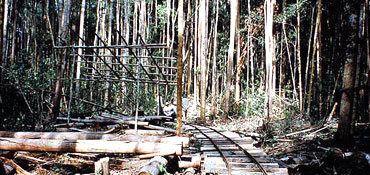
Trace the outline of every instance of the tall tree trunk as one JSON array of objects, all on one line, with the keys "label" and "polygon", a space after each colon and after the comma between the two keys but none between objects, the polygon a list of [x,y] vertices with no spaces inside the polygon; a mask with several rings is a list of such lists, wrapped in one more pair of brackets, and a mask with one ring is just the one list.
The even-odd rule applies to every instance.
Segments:
[{"label": "tall tree trunk", "polygon": [[[316,57],[317,67],[317,76],[318,82],[317,80],[318,88],[318,96],[319,98],[318,103],[319,101],[318,108],[318,118],[319,120],[322,116],[323,118],[323,101],[322,86],[323,88],[322,81],[322,63],[321,59],[322,51],[322,42],[321,37],[322,39],[321,30],[321,20],[320,18],[320,23],[318,25],[317,23],[318,27],[317,33],[318,31],[317,38],[317,44],[316,48],[317,54],[316,53],[317,59]],[[322,10],[319,12],[322,13]],[[320,16],[321,17],[322,15],[320,13]],[[320,4],[322,3],[320,2],[319,2]]]},{"label": "tall tree trunk", "polygon": [[[357,46],[357,55],[355,67],[354,83],[354,87],[356,88],[359,87],[360,83],[361,83],[360,80],[361,64],[362,50],[361,43],[357,43],[356,48]],[[352,111],[352,115],[351,120],[352,118],[351,125],[352,125],[351,130],[352,134],[354,132],[355,122],[356,121],[358,112],[357,113],[358,107],[357,109],[359,98],[360,98],[359,94],[359,90],[354,90],[353,94]],[[364,26],[365,26],[364,23],[363,15],[364,13],[364,9],[361,5],[361,7],[359,15],[358,27],[357,36],[359,40],[363,41],[363,38],[362,31],[364,31],[363,25]]]},{"label": "tall tree trunk", "polygon": [[315,65],[315,58],[317,51],[317,45],[319,34],[320,36],[319,29],[320,29],[319,26],[321,26],[321,22],[322,6],[322,0],[318,0],[318,9],[316,21],[314,37],[313,50],[312,54],[312,58],[311,65],[312,63],[310,78],[309,87],[308,104],[307,108],[308,112],[308,115],[310,115],[311,109],[312,89],[313,87],[314,82],[313,84]]},{"label": "tall tree trunk", "polygon": [[311,23],[310,32],[308,43],[307,55],[306,59],[307,63],[306,62],[305,77],[305,81],[304,86],[305,84],[304,90],[305,95],[307,93],[307,89],[309,85],[308,86],[309,81],[308,83],[309,72],[308,74],[309,71],[310,63],[311,49],[312,37],[314,29],[314,16],[315,8],[312,8],[312,13],[310,25]]},{"label": "tall tree trunk", "polygon": [[217,41],[218,43],[217,36],[218,21],[219,11],[219,0],[217,0],[216,3],[216,12],[214,32],[213,51],[213,56],[212,75],[212,111],[213,115],[217,116],[217,96],[218,96],[216,92],[217,86],[218,77],[217,72]]},{"label": "tall tree trunk", "polygon": [[[112,29],[113,13],[112,0],[107,0],[107,8],[109,8],[105,11],[108,12],[108,31],[108,35],[104,38],[106,38],[106,42],[109,47],[112,43]],[[109,99],[110,94],[110,87],[111,85],[109,81],[108,80],[105,84],[105,88],[104,101],[104,106],[107,106],[111,99]],[[107,57],[107,61],[105,61],[109,64],[112,63],[111,57]],[[109,53],[110,53],[108,49],[105,49],[105,55],[109,55]],[[109,71],[107,71],[107,76],[109,77],[111,76],[111,72]],[[103,34],[104,35],[106,35],[104,31]],[[119,78],[118,76],[117,78]]]},{"label": "tall tree trunk", "polygon": [[12,24],[13,22],[12,31],[12,43],[10,59],[10,64],[13,65],[15,61],[15,55],[16,41],[17,25],[18,8],[18,0],[14,0],[13,5],[13,20]]},{"label": "tall tree trunk", "polygon": [[236,38],[237,46],[236,51],[237,49],[236,56],[237,68],[236,73],[236,77],[235,92],[235,96],[236,108],[238,108],[240,102],[241,84],[241,79],[242,69],[244,65],[244,59],[241,59],[240,54],[241,41],[240,34],[240,7],[239,0],[237,0],[236,3],[236,16],[235,20],[236,26],[235,25],[236,34]]},{"label": "tall tree trunk", "polygon": [[233,10],[237,8],[238,8],[238,0],[231,0],[230,5],[231,12],[230,17],[230,35],[229,39],[230,39],[228,51],[227,73],[226,77],[227,81],[226,84],[227,84],[225,88],[226,88],[225,97],[225,117],[227,118],[230,111],[230,104],[231,106],[230,98],[232,81],[233,69],[234,50],[235,46],[235,36],[236,28],[237,14],[237,10]]},{"label": "tall tree trunk", "polygon": [[207,44],[208,46],[207,37],[207,27],[208,29],[207,23],[208,19],[207,8],[208,0],[201,0],[199,13],[200,17],[199,20],[200,20],[199,24],[200,28],[200,34],[201,36],[199,37],[201,42],[200,43],[201,53],[200,57],[201,65],[200,63],[201,73],[201,113],[201,117],[202,123],[205,123],[205,109],[206,103],[205,105],[206,97],[206,72],[207,66],[206,62],[207,56]]},{"label": "tall tree trunk", "polygon": [[46,22],[47,27],[49,31],[48,31],[51,39],[52,41],[52,45],[54,49],[55,45],[55,42],[53,29],[50,21],[49,10],[49,0],[44,0],[44,14],[45,14],[44,18]]},{"label": "tall tree trunk", "polygon": [[[365,0],[365,26],[366,38],[367,62],[367,84],[369,90],[370,87],[370,46],[369,23],[369,0]],[[370,123],[370,93],[368,90],[368,122]]]},{"label": "tall tree trunk", "polygon": [[[86,0],[82,0],[81,3],[80,18],[79,35],[79,46],[81,46],[83,45],[84,33],[84,28],[85,12]],[[77,81],[76,86],[76,92],[79,92],[80,85],[79,78],[80,80],[81,68],[81,60],[82,60],[81,56],[83,51],[82,49],[78,49],[77,65],[76,70],[76,77]]]},{"label": "tall tree trunk", "polygon": [[345,31],[344,35],[346,43],[345,44],[345,59],[346,57],[344,68],[343,77],[342,94],[341,98],[339,119],[338,126],[337,139],[342,143],[348,146],[348,145],[352,139],[351,124],[351,118],[352,106],[353,98],[355,69],[356,55],[357,51],[356,48],[358,39],[357,35],[358,27],[358,18],[359,2],[351,1],[343,1],[344,5],[344,24]]},{"label": "tall tree trunk", "polygon": [[183,0],[179,0],[178,3],[178,45],[177,52],[178,56],[177,61],[177,107],[177,131],[176,133],[179,137],[182,133],[182,84],[183,64],[183,62],[182,64],[183,54],[183,50],[184,38],[183,40],[184,34],[184,22],[183,13],[184,15],[183,8],[184,4]]},{"label": "tall tree trunk", "polygon": [[302,73],[302,67],[301,50],[301,39],[300,35],[301,27],[300,22],[301,24],[300,13],[300,7],[299,0],[297,0],[297,36],[297,52],[298,70],[299,82],[298,86],[299,90],[299,108],[301,113],[303,113],[303,94]]},{"label": "tall tree trunk", "polygon": [[[193,25],[189,25],[189,28],[187,32],[188,34],[188,50],[189,54],[187,60],[188,60],[187,65],[187,88],[186,93],[188,98],[191,92],[192,76],[192,65],[193,57],[192,46],[194,42],[193,33]],[[193,21],[193,18],[191,18],[191,1],[188,1],[187,17],[187,21]]]},{"label": "tall tree trunk", "polygon": [[193,80],[194,86],[193,84],[194,94],[193,102],[196,107],[197,107],[198,103],[198,92],[199,92],[197,79],[198,73],[198,61],[199,53],[198,55],[199,45],[198,25],[199,21],[198,8],[198,1],[195,1],[195,13],[194,34],[194,67],[193,76],[194,76]]},{"label": "tall tree trunk", "polygon": [[264,124],[265,130],[269,131],[268,124],[269,124],[272,111],[272,108],[275,90],[273,84],[274,76],[273,78],[274,72],[274,67],[273,62],[275,55],[275,51],[273,35],[273,21],[275,0],[266,0],[265,3],[264,13],[265,23],[265,48],[266,70],[266,75],[265,84],[266,88],[265,93],[266,91],[265,102],[265,119]]},{"label": "tall tree trunk", "polygon": [[[7,43],[8,21],[8,12],[9,0],[4,0],[3,13],[3,17],[2,34],[2,67],[6,68],[5,67],[7,66]],[[5,74],[5,70],[6,69],[1,69],[1,77],[4,78]]]},{"label": "tall tree trunk", "polygon": [[[0,32],[0,66],[4,66],[2,65],[3,61],[3,54],[2,56],[3,48],[3,31],[4,33],[3,28],[4,22],[3,18],[4,20],[4,1],[1,0],[0,3],[0,29],[1,27]],[[0,70],[0,83],[1,83],[3,78],[2,73],[3,69],[1,67]],[[2,98],[0,93],[0,104],[2,104]],[[1,110],[0,112],[2,112]]]},{"label": "tall tree trunk", "polygon": [[[66,66],[66,58],[67,54],[65,50],[65,52],[63,55],[60,55],[59,66],[58,66],[56,74],[58,78],[55,82],[54,89],[54,96],[52,101],[53,103],[52,114],[49,114],[47,120],[48,118],[49,122],[54,122],[59,115],[60,107],[60,103],[62,91],[62,82],[61,80],[64,74],[64,73]],[[68,35],[68,27],[70,19],[71,0],[65,0],[63,4],[63,12],[61,18],[59,31],[58,33],[60,37],[60,39],[65,40],[67,39]],[[63,43],[62,41],[59,43]]]}]

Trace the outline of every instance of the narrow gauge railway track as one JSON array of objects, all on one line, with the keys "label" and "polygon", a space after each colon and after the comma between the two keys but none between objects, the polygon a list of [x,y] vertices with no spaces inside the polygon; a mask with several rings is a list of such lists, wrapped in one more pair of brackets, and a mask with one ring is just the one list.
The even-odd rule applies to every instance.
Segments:
[{"label": "narrow gauge railway track", "polygon": [[[280,166],[276,163],[272,163],[271,159],[267,159],[262,152],[262,156],[254,149],[250,154],[246,148],[247,147],[251,149],[253,147],[250,141],[244,141],[241,139],[232,138],[223,133],[212,128],[194,125],[188,125],[194,128],[192,131],[194,133],[198,133],[197,139],[201,139],[202,151],[212,153],[210,154],[205,154],[204,163],[203,170],[203,174],[225,174],[232,175],[236,174],[240,175],[242,174],[249,175],[269,175],[274,174],[283,175],[287,175],[287,169],[278,167]],[[268,167],[267,171],[264,166]],[[216,161],[210,161],[212,160],[218,160]],[[226,172],[224,165],[226,166]],[[264,163],[259,163],[262,161]],[[249,144],[245,143],[249,142]]]}]

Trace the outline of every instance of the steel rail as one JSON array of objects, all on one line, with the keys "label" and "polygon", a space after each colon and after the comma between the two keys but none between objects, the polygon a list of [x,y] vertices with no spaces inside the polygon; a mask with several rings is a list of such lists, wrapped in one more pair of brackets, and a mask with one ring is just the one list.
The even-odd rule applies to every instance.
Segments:
[{"label": "steel rail", "polygon": [[233,140],[222,133],[218,131],[217,130],[212,128],[206,127],[207,128],[219,134],[227,139],[234,144],[242,151],[243,151],[244,154],[254,162],[252,163],[255,163],[262,172],[265,175],[267,175],[267,173],[265,169],[260,163],[261,162],[257,162],[259,161],[257,160],[247,151],[241,146]]},{"label": "steel rail", "polygon": [[228,175],[231,175],[231,167],[229,162],[226,157],[222,151],[218,146],[213,140],[212,138],[211,138],[205,133],[200,129],[194,125],[189,125],[191,126],[198,130],[202,134],[208,139],[210,140],[213,145],[220,154],[221,155],[224,162],[228,170]]},{"label": "steel rail", "polygon": [[[204,127],[211,130],[222,136],[235,145],[251,160],[252,160],[253,164],[254,162],[262,172],[264,175],[268,175],[266,169],[262,166],[258,160],[253,157],[250,153],[237,143],[233,140],[225,135],[219,131],[218,131],[215,129],[208,127]],[[196,126],[190,125],[194,127]],[[198,127],[197,129],[199,130]],[[203,132],[202,133],[204,136]]]}]

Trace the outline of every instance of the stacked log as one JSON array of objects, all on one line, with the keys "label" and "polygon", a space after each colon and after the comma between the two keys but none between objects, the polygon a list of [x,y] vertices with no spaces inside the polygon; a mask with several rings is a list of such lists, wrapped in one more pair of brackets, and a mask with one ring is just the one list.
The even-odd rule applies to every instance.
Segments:
[{"label": "stacked log", "polygon": [[136,142],[114,141],[92,140],[64,140],[30,139],[0,138],[0,150],[15,151],[42,151],[65,152],[80,152],[103,153],[114,153],[139,154],[162,153],[171,154],[182,155],[182,144],[155,143],[149,142],[144,143]]},{"label": "stacked log", "polygon": [[71,132],[16,132],[0,131],[0,137],[8,138],[21,139],[40,139],[63,140],[96,140],[117,141],[140,142],[168,143],[175,144],[183,144],[184,147],[188,147],[190,142],[188,137],[176,137],[178,136],[170,137],[156,136],[134,135],[127,135],[109,134],[93,133]]},{"label": "stacked log", "polygon": [[161,173],[166,165],[167,165],[168,161],[164,158],[159,156],[152,158],[148,164],[141,168],[138,174],[139,175],[157,175]]}]

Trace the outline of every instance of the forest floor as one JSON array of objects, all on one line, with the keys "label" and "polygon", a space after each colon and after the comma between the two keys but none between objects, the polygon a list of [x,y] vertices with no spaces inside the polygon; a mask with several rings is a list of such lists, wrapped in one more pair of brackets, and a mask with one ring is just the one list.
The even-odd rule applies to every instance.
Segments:
[{"label": "forest floor", "polygon": [[[216,120],[210,124],[222,130],[226,130],[233,131],[246,136],[251,136],[259,141],[257,146],[262,147],[268,155],[272,156],[282,167],[287,167],[290,175],[367,175],[370,171],[370,124],[366,124],[360,123],[356,125],[355,135],[350,148],[344,148],[339,146],[335,139],[335,135],[338,125],[337,120],[333,119],[329,122],[323,121],[319,124],[310,124],[310,122],[295,121],[291,121],[289,132],[283,130],[282,126],[286,125],[286,121],[277,120],[273,122],[272,129],[275,136],[266,137],[262,132],[261,121],[242,118],[237,119],[223,120]],[[295,124],[299,123],[298,128]]]},{"label": "forest floor", "polygon": [[[271,123],[272,136],[267,137],[262,131],[262,125],[263,119],[258,117],[250,117],[246,116],[241,117],[232,116],[226,120],[223,118],[209,119],[206,121],[213,121],[207,124],[221,130],[233,131],[245,136],[250,136],[259,142],[256,146],[262,147],[268,155],[273,157],[282,167],[288,168],[290,175],[368,175],[370,171],[370,123],[357,123],[355,128],[353,141],[350,147],[344,148],[339,146],[335,139],[335,134],[338,127],[338,122],[336,118],[325,120],[312,124],[309,120],[301,116],[296,116],[290,119],[284,117],[275,119]],[[190,112],[189,121],[197,121],[196,114]],[[206,110],[209,114],[211,106],[206,106]],[[201,111],[192,109],[191,111]],[[195,108],[193,105],[189,108]]]},{"label": "forest floor", "polygon": [[[250,136],[258,142],[255,146],[263,148],[265,152],[283,167],[289,168],[289,175],[331,175],[335,174],[342,175],[364,175],[370,173],[370,124],[364,123],[357,123],[352,147],[348,148],[339,147],[334,138],[338,124],[335,118],[328,121],[324,121],[314,124],[307,120],[301,116],[297,116],[293,119],[289,119],[284,117],[275,119],[271,123],[271,128],[272,134],[268,136],[262,132],[262,123],[263,119],[258,117],[234,117],[222,118],[207,118],[208,125],[223,131],[232,131],[238,133],[242,136]],[[134,155],[118,154],[62,153],[40,152],[25,152],[21,151],[13,152],[6,151],[0,152],[0,163],[2,158],[8,158],[4,161],[14,161],[25,170],[34,174],[61,174],[90,173],[94,171],[94,163],[100,159],[106,157],[110,157],[110,170],[112,174],[137,174],[139,169],[150,161],[147,159],[139,159]],[[199,107],[190,103],[188,111],[186,115],[188,123],[195,123],[199,120],[197,112],[200,112]],[[210,116],[211,107],[206,105],[207,116]],[[166,169],[170,173],[175,173],[177,169]]]}]

